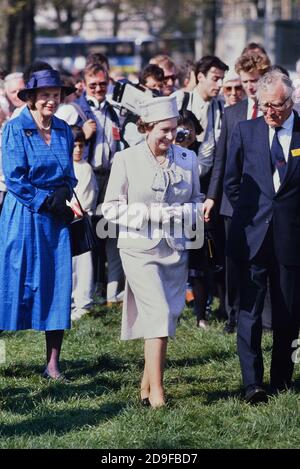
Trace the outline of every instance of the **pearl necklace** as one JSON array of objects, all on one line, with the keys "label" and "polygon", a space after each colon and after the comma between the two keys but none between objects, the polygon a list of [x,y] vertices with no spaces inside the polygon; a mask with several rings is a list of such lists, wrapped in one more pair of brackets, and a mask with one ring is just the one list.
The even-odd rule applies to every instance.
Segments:
[{"label": "pearl necklace", "polygon": [[35,116],[35,120],[39,129],[42,131],[49,131],[51,129],[52,119],[50,119],[50,124],[47,126],[43,126],[37,117],[38,116]]},{"label": "pearl necklace", "polygon": [[164,163],[166,160],[166,155],[158,155],[160,156],[155,156],[156,160],[160,165]]},{"label": "pearl necklace", "polygon": [[40,130],[45,131],[49,131],[51,127],[51,121],[49,125],[50,126],[46,126],[48,127],[41,125],[38,121],[38,126]]},{"label": "pearl necklace", "polygon": [[46,131],[50,130],[51,126],[51,123],[50,122],[49,126],[45,127],[41,125],[40,124],[40,129],[44,131]]}]

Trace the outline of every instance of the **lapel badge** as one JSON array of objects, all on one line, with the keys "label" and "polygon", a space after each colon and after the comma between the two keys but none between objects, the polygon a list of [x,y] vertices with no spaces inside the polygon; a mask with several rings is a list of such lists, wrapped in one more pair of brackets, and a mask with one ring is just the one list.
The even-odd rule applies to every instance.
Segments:
[{"label": "lapel badge", "polygon": [[296,148],[298,149],[293,149],[292,148],[291,153],[293,157],[297,157],[300,156],[300,148]]},{"label": "lapel badge", "polygon": [[32,136],[32,131],[28,130],[25,132],[25,135],[29,137]]},{"label": "lapel badge", "polygon": [[184,160],[187,156],[187,155],[184,151],[181,155]]}]

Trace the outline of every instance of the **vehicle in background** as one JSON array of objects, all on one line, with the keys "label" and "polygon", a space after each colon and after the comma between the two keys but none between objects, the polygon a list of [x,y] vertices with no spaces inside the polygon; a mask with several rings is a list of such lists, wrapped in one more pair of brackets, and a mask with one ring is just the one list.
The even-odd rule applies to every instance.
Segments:
[{"label": "vehicle in background", "polygon": [[101,53],[107,56],[112,70],[117,69],[126,74],[138,72],[149,60],[153,56],[160,53],[170,55],[177,62],[183,61],[194,58],[195,48],[195,41],[192,36],[178,37],[175,36],[163,38],[157,38],[150,36],[146,36],[135,39],[133,38],[117,38],[119,37],[91,39],[90,40],[79,37],[65,36],[57,38],[51,37],[37,37],[35,45],[35,59],[46,61],[55,68],[62,69],[72,72],[84,69],[86,57],[90,53]]}]

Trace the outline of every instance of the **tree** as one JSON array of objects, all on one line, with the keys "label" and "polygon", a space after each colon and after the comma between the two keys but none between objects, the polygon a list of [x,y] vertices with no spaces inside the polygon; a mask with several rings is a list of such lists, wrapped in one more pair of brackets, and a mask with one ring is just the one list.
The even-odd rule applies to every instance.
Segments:
[{"label": "tree", "polygon": [[23,69],[26,65],[32,61],[34,50],[34,42],[35,28],[34,24],[35,6],[35,0],[5,0],[0,2],[1,8],[2,23],[0,32],[1,36],[1,44],[2,48],[1,52],[2,66],[10,71],[19,70]]},{"label": "tree", "polygon": [[120,30],[120,26],[130,20],[135,19],[137,23],[146,23],[148,30],[148,34],[158,37],[169,36],[173,34],[180,35],[195,35],[197,31],[197,26],[200,19],[203,41],[203,51],[206,53],[214,53],[216,25],[216,9],[218,5],[223,3],[218,0],[63,0],[49,0],[45,2],[38,0],[41,9],[46,6],[51,6],[56,15],[54,27],[52,29],[57,36],[78,34],[82,29],[87,13],[91,13],[95,9],[104,8],[112,12],[111,35],[116,37]]},{"label": "tree", "polygon": [[203,44],[202,43],[203,54],[213,54],[215,50],[216,32],[216,20],[218,9],[222,3],[217,0],[126,0],[133,10],[147,23],[149,34],[159,37],[166,35],[195,35],[200,31],[197,31],[200,22],[201,35]]},{"label": "tree", "polygon": [[41,0],[39,0],[39,7],[44,8],[46,3],[46,7],[47,6],[52,7],[56,15],[55,24],[55,28],[54,28],[56,36],[71,35],[77,35],[81,29],[82,29],[86,14],[87,13],[97,6],[98,2],[94,0],[53,0],[44,2]]}]

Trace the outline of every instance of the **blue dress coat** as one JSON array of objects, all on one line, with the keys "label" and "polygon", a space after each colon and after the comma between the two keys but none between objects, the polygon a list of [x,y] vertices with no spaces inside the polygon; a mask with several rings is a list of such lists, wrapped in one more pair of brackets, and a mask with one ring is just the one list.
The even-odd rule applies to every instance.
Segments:
[{"label": "blue dress coat", "polygon": [[77,181],[74,174],[72,158],[73,140],[71,129],[65,122],[55,117],[52,118],[51,145],[47,145],[39,134],[35,123],[27,106],[18,117],[8,122],[4,127],[2,144],[3,160],[3,167],[8,193],[4,203],[0,221],[0,329],[5,330],[33,329],[40,330],[58,330],[70,327],[70,320],[72,276],[72,263],[68,225],[51,214],[39,210],[48,195],[52,193],[58,186],[67,185],[71,188],[76,186]]}]

